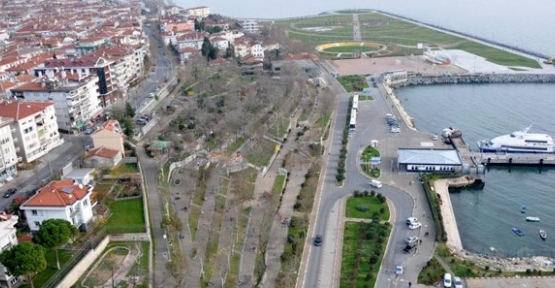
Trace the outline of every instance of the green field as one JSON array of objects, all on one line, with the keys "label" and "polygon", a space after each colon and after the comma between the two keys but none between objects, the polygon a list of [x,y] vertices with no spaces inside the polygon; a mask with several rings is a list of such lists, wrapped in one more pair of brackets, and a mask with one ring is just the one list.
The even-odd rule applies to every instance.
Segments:
[{"label": "green field", "polygon": [[385,224],[371,223],[346,222],[344,233],[340,284],[340,288],[363,287],[374,287],[381,263],[384,251],[390,231],[390,226]]},{"label": "green field", "polygon": [[[425,43],[431,46],[446,49],[460,49],[485,58],[494,63],[507,66],[518,66],[534,68],[541,68],[535,60],[477,43],[445,33],[433,30],[404,21],[391,18],[380,13],[362,13],[358,12],[361,29],[362,41],[382,43],[388,47],[388,53],[383,53],[384,56],[394,56],[420,54],[424,51],[415,49],[418,43]],[[312,44],[353,41],[352,15],[348,14],[350,10],[344,10],[340,14],[290,19],[276,22],[276,25],[288,30],[288,38]],[[352,52],[348,47],[336,47],[338,51],[329,49],[325,52]],[[324,30],[320,28],[331,28],[331,30]],[[316,27],[320,30],[309,30]]]},{"label": "green field", "polygon": [[367,82],[364,76],[356,75],[352,75],[348,76],[342,76],[337,78],[338,82],[344,87],[347,92],[358,92],[363,90],[363,88],[367,88],[369,87]]},{"label": "green field", "polygon": [[143,198],[135,198],[137,199],[115,201],[110,205],[111,215],[108,219],[107,223],[107,227],[110,233],[138,233],[145,232],[145,222],[143,204]]},{"label": "green field", "polygon": [[[370,196],[364,197],[352,197],[348,199],[346,205],[345,216],[349,218],[372,219],[373,213],[378,213],[380,216],[380,220],[384,221],[388,221],[390,216],[389,210],[386,203],[380,203],[376,197]],[[368,209],[367,211],[361,211],[360,207],[364,207]],[[383,213],[381,212],[383,207]]]}]

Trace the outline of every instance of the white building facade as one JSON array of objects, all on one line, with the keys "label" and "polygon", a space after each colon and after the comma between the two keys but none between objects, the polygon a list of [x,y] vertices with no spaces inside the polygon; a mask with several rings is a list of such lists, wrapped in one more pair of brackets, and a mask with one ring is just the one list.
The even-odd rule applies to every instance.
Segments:
[{"label": "white building facade", "polygon": [[[0,252],[7,250],[14,246],[18,244],[15,225],[16,225],[18,221],[18,217],[16,216],[3,213],[0,213]],[[9,288],[18,286],[18,278],[8,273],[6,268],[0,264],[0,287],[7,287]]]},{"label": "white building facade", "polygon": [[54,181],[40,189],[38,193],[21,205],[20,209],[25,212],[30,230],[34,232],[38,231],[42,222],[51,219],[63,219],[69,222],[81,231],[86,231],[93,218],[91,195],[93,190],[91,186],[75,184],[71,178],[66,180]]},{"label": "white building facade", "polygon": [[17,172],[17,162],[18,157],[16,151],[14,140],[12,133],[10,124],[15,121],[11,118],[6,118],[0,117],[0,182],[10,181]]}]

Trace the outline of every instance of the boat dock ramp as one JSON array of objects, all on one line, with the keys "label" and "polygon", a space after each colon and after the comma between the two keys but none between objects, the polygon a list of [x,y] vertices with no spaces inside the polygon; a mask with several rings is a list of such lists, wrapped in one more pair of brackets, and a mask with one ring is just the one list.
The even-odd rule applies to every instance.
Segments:
[{"label": "boat dock ramp", "polygon": [[476,167],[480,165],[492,165],[509,166],[513,165],[530,166],[539,166],[543,165],[548,166],[555,166],[555,154],[551,153],[497,153],[474,151],[467,145],[462,137],[450,138],[453,148],[457,150],[463,162],[471,167]]}]

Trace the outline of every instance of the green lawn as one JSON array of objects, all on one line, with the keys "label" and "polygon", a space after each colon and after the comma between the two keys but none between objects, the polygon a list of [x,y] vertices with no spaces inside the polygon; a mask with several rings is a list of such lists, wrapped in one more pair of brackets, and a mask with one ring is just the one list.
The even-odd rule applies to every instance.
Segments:
[{"label": "green lawn", "polygon": [[201,208],[196,206],[190,206],[188,210],[188,223],[191,235],[191,239],[194,240],[195,238],[198,226],[198,222],[200,217]]},{"label": "green lawn", "polygon": [[143,206],[143,199],[141,198],[127,200],[115,201],[110,205],[111,215],[108,220],[106,225],[110,233],[136,233],[145,232],[145,222]]},{"label": "green lawn", "polygon": [[359,101],[370,101],[375,99],[371,96],[367,95],[359,95]]},{"label": "green lawn", "polygon": [[[46,250],[46,255],[47,265],[46,269],[41,272],[34,277],[33,280],[34,287],[42,287],[59,271],[57,268],[55,252],[53,249]],[[60,267],[63,268],[66,263],[70,260],[72,255],[71,251],[65,250],[58,250],[58,254],[60,262]],[[32,287],[28,284],[24,284],[19,287],[25,288]],[[61,278],[65,275],[60,275]]]},{"label": "green lawn", "polygon": [[266,166],[269,164],[269,161],[276,150],[276,146],[277,144],[271,141],[264,139],[260,139],[258,143],[257,143],[250,149],[245,154],[245,158],[252,164],[259,167]]},{"label": "green lawn", "polygon": [[340,283],[340,288],[363,287],[374,287],[390,231],[390,226],[385,224],[371,223],[346,222],[344,233]]},{"label": "green lawn", "polygon": [[123,163],[111,171],[111,174],[114,175],[118,175],[134,173],[138,173],[138,167],[136,163]]},{"label": "green lawn", "polygon": [[375,148],[371,146],[367,146],[364,150],[361,157],[362,162],[366,163],[370,162],[371,158],[374,157],[380,157],[380,151]]},{"label": "green lawn", "polygon": [[[537,61],[518,55],[510,53],[448,34],[413,24],[405,21],[394,19],[379,13],[367,13],[363,11],[358,13],[361,26],[362,41],[386,44],[390,54],[383,53],[387,56],[395,56],[417,54],[421,54],[422,50],[415,49],[418,43],[427,43],[436,47],[440,46],[446,49],[460,49],[488,59],[490,61],[501,65],[539,68]],[[288,30],[289,39],[315,44],[352,41],[352,15],[347,14],[331,15],[299,18],[276,22],[276,25]],[[359,51],[351,47],[336,47],[327,50],[336,52]],[[334,27],[328,31],[318,31],[302,30],[311,27]]]},{"label": "green lawn", "polygon": [[441,281],[442,277],[445,272],[445,270],[435,258],[432,258],[432,259],[428,261],[426,265],[421,271],[418,276],[417,280],[419,284],[430,285],[432,285],[440,281]]},{"label": "green lawn", "polygon": [[285,185],[286,176],[284,175],[279,175],[277,176],[276,176],[272,190],[272,193],[275,194],[280,194],[281,196],[281,193]]},{"label": "green lawn", "polygon": [[231,145],[226,148],[226,152],[227,154],[231,154],[233,153],[238,149],[239,149],[244,142],[246,140],[242,137],[238,137]]},{"label": "green lawn", "polygon": [[356,75],[352,75],[350,76],[342,76],[337,78],[340,84],[344,87],[347,92],[353,92],[362,91],[364,87],[365,88],[369,87],[367,82],[364,76]]},{"label": "green lawn", "polygon": [[[380,220],[387,221],[389,220],[390,214],[387,204],[383,204],[378,201],[377,197],[368,196],[364,197],[352,197],[347,200],[345,214],[346,217],[351,218],[372,219],[372,215],[376,212],[380,214]],[[366,211],[361,211],[356,207],[365,207],[369,209]],[[383,213],[380,212],[383,207]]]}]

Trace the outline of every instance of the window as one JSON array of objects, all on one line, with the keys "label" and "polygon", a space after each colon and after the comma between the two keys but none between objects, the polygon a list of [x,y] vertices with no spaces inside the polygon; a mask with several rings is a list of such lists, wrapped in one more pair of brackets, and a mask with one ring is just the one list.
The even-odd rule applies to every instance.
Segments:
[{"label": "window", "polygon": [[40,222],[38,221],[34,221],[34,225],[37,227],[40,227]]},{"label": "window", "polygon": [[33,216],[37,216],[38,215],[38,211],[37,210],[33,210],[31,211]]},{"label": "window", "polygon": [[83,201],[83,205],[85,206],[88,206],[89,204],[88,199],[86,199]]}]

